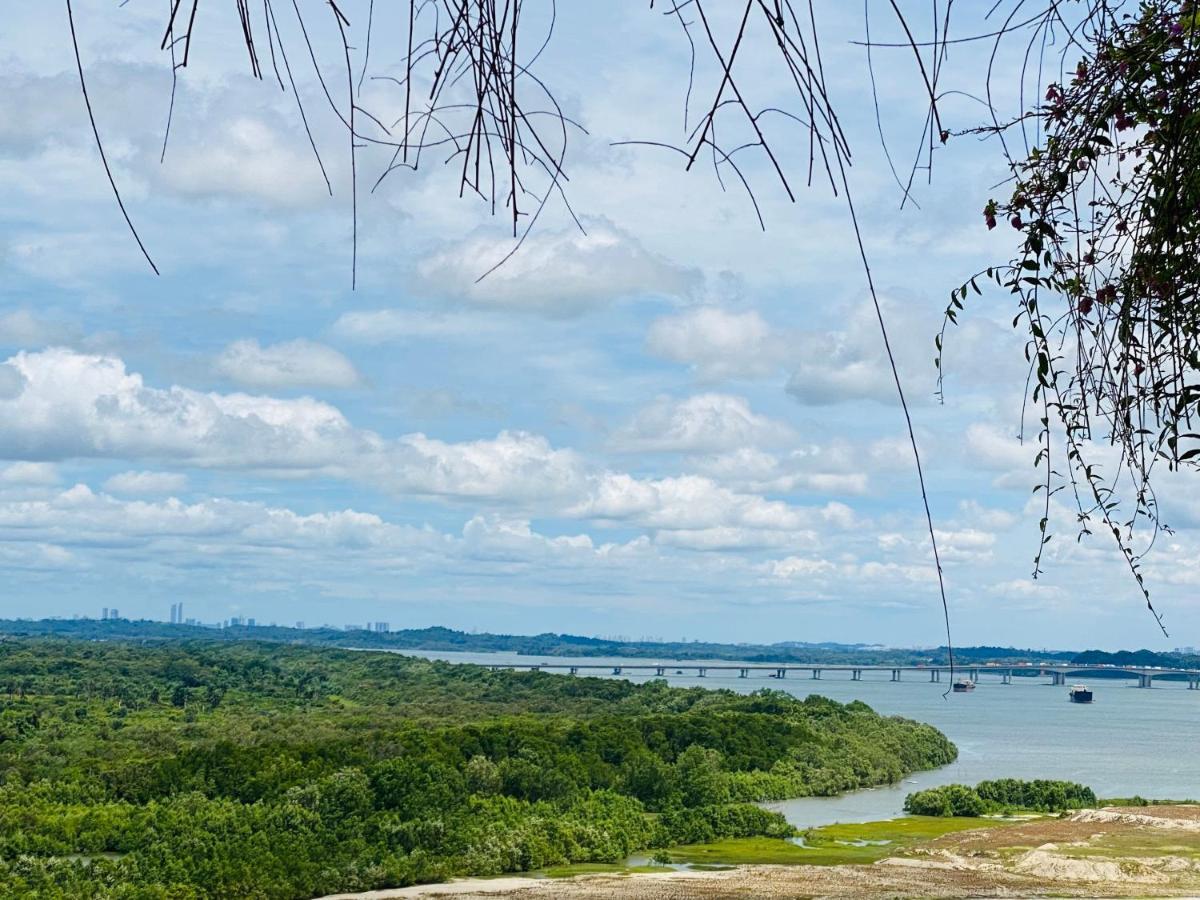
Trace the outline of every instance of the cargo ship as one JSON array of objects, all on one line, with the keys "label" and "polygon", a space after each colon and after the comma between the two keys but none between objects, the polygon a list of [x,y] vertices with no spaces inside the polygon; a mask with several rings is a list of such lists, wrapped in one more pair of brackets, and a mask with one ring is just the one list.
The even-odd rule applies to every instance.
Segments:
[{"label": "cargo ship", "polygon": [[1073,685],[1069,691],[1069,701],[1075,703],[1089,703],[1093,702],[1093,692],[1088,688],[1082,685]]},{"label": "cargo ship", "polygon": [[967,679],[961,679],[954,682],[952,688],[953,692],[962,693],[973,691],[975,689],[976,685],[974,681]]}]

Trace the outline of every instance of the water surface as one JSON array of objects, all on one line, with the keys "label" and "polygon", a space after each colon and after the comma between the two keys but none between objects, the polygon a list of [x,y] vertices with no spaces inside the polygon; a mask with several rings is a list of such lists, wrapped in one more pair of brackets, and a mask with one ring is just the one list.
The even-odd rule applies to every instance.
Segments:
[{"label": "water surface", "polygon": [[[1068,703],[1067,686],[1050,686],[1045,678],[1016,678],[1011,685],[1001,685],[999,676],[983,672],[975,692],[943,696],[949,682],[931,683],[926,675],[907,671],[899,683],[889,682],[889,672],[864,672],[862,681],[850,681],[850,673],[826,671],[818,682],[803,671],[778,680],[761,673],[743,680],[736,672],[675,675],[670,662],[661,661],[668,666],[666,680],[673,685],[722,688],[746,693],[763,687],[784,690],[800,698],[815,693],[843,702],[861,700],[883,714],[899,715],[932,724],[946,734],[960,749],[957,762],[937,770],[915,774],[900,785],[860,791],[832,798],[804,798],[770,805],[799,827],[890,818],[901,814],[905,795],[914,790],[954,782],[970,784],[998,777],[1066,779],[1087,784],[1101,797],[1140,796],[1163,799],[1200,798],[1200,691],[1188,691],[1184,682],[1156,682],[1152,689],[1139,689],[1133,680],[1071,678],[1069,682],[1087,684],[1096,693],[1093,705]],[[489,665],[578,664],[583,666],[656,665],[659,661],[642,659],[549,657],[428,651],[412,653],[429,658]],[[616,676],[588,670],[588,674],[647,681],[646,675]],[[738,665],[727,661],[712,661],[711,665]],[[701,665],[695,660],[676,665]]]}]

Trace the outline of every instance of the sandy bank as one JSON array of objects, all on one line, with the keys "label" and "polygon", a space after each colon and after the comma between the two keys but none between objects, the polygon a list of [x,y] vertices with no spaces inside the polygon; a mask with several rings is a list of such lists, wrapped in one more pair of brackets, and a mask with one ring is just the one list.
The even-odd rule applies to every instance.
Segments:
[{"label": "sandy bank", "polygon": [[383,891],[336,895],[321,900],[385,900],[412,897],[452,897],[458,900],[560,900],[750,900],[754,898],[826,898],[874,900],[898,897],[1084,897],[1097,898],[1150,897],[1200,897],[1200,806],[1091,809],[1063,819],[1048,817],[1008,827],[981,829],[947,834],[870,865],[750,865],[717,872],[676,872],[590,875],[560,880],[524,878],[477,879]]}]

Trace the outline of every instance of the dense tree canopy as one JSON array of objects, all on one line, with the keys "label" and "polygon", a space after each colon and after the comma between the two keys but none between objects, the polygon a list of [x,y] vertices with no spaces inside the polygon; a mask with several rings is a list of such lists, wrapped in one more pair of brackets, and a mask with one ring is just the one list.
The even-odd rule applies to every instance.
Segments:
[{"label": "dense tree canopy", "polygon": [[909,772],[954,759],[955,747],[930,726],[878,715],[864,705],[762,691],[745,697],[729,692],[450,665],[386,654],[246,643],[143,646],[30,639],[0,641],[0,894],[54,897],[306,897],[329,892],[401,885],[461,874],[490,874],[572,862],[620,860],[635,850],[735,836],[791,834],[790,825],[753,802],[896,782]]},{"label": "dense tree canopy", "polygon": [[952,784],[911,793],[905,799],[905,811],[916,815],[973,817],[991,814],[1022,812],[1059,812],[1096,806],[1097,797],[1089,787],[1070,782],[1051,780],[1039,780],[1025,781],[1008,778],[981,782],[973,788],[959,784]]}]

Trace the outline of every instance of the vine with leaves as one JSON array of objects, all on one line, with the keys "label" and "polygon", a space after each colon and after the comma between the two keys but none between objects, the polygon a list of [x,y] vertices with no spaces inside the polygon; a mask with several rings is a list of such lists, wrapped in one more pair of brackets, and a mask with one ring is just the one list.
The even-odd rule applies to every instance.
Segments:
[{"label": "vine with leaves", "polygon": [[[977,274],[952,293],[945,321],[952,325],[981,277],[1010,292],[1018,300],[1014,325],[1026,329],[1030,371],[1028,400],[1039,413],[1037,463],[1044,476],[1036,488],[1045,498],[1033,575],[1040,574],[1043,551],[1050,539],[1051,497],[1070,489],[1082,539],[1096,522],[1112,535],[1153,616],[1166,634],[1141,572],[1141,561],[1164,524],[1150,479],[1157,463],[1172,469],[1200,467],[1200,306],[1200,15],[1193,0],[1150,0],[1130,13],[1124,4],[1094,4],[1070,47],[1080,53],[1073,72],[1047,85],[1038,109],[970,133],[1000,136],[1033,120],[1044,136],[1023,159],[1011,159],[1011,196],[987,202],[982,214],[988,230],[1007,224],[1021,235],[1013,260]],[[1097,445],[1106,441],[1116,450],[1117,463],[1106,472]],[[1151,536],[1138,548],[1139,526],[1149,526]],[[940,369],[945,328],[937,339]]]}]

